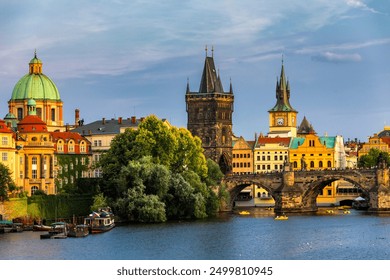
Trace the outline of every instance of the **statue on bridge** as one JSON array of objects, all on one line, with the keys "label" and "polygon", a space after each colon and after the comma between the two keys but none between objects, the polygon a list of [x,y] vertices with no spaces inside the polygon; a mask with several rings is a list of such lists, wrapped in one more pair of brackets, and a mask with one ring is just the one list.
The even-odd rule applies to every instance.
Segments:
[{"label": "statue on bridge", "polygon": [[305,161],[304,155],[302,155],[301,162],[301,168],[302,170],[306,170],[307,169],[307,165]]}]

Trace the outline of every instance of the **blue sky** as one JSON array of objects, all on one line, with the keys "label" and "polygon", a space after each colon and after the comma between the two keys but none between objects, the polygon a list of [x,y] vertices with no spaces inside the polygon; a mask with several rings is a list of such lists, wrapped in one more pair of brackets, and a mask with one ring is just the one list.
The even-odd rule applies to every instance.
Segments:
[{"label": "blue sky", "polygon": [[191,91],[198,91],[205,57],[205,45],[214,47],[214,58],[226,91],[231,78],[235,97],[235,110],[233,116],[233,130],[236,135],[253,141],[255,133],[268,133],[268,111],[275,103],[275,84],[280,72],[282,56],[291,88],[291,104],[298,112],[298,123],[305,115],[319,135],[342,135],[346,139],[354,137],[366,142],[367,137],[382,130],[385,124],[390,126],[390,2],[381,0],[298,0],[184,1],[178,0],[156,1],[95,1],[89,0],[0,1],[0,118],[8,112],[8,100],[17,81],[28,72],[28,64],[36,48],[38,56],[43,62],[43,72],[56,83],[64,103],[65,123],[74,123],[74,111],[77,107],[86,123],[105,118],[157,115],[180,127],[186,127],[185,92],[188,77]]}]

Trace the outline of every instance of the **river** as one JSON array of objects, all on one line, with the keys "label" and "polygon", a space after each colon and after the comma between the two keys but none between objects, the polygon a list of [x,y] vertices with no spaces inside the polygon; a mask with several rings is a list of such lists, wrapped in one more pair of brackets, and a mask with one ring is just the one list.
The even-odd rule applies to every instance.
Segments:
[{"label": "river", "polygon": [[273,213],[264,209],[252,208],[250,215],[242,216],[235,213],[224,214],[217,218],[198,221],[172,222],[160,224],[135,224],[119,226],[106,233],[90,235],[84,238],[76,238],[40,240],[40,232],[27,231],[19,233],[8,233],[0,235],[0,259],[5,260],[166,260],[276,260],[385,260],[390,259],[388,248],[390,244],[390,216],[369,215],[364,212],[352,210],[350,214],[344,214],[336,209],[335,214],[297,215],[290,215],[288,221],[277,221],[273,219]]}]

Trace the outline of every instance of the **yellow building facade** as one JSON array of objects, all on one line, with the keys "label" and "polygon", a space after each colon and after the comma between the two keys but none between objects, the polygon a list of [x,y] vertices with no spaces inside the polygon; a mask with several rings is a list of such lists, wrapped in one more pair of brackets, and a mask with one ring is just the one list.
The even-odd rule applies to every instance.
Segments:
[{"label": "yellow building facade", "polygon": [[6,166],[7,166],[11,173],[11,177],[15,182],[16,176],[16,175],[14,171],[16,162],[15,164],[16,143],[14,133],[6,122],[2,120],[0,120],[0,155],[0,162]]}]

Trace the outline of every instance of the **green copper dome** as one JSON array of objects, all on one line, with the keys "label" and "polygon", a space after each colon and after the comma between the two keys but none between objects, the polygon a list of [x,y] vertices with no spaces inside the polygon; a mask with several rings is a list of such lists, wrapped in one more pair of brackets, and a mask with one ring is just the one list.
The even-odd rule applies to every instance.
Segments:
[{"label": "green copper dome", "polygon": [[58,90],[56,86],[52,80],[48,77],[42,73],[42,63],[35,54],[34,58],[30,61],[29,66],[29,73],[24,76],[18,81],[13,90],[11,100],[23,100],[27,99],[42,100],[53,100],[60,101],[60,95]]}]

